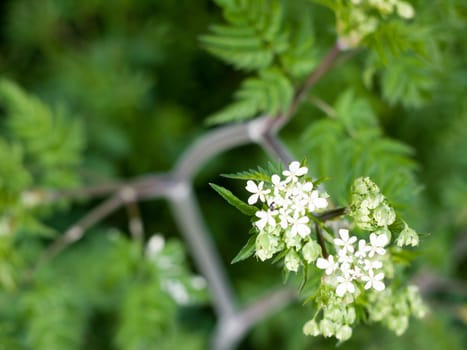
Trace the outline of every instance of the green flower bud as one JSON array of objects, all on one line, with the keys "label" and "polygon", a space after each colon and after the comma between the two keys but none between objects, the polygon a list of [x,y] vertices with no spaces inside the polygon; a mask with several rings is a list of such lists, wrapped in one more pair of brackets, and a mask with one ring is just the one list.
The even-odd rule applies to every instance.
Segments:
[{"label": "green flower bud", "polygon": [[407,288],[407,296],[411,311],[416,317],[421,318],[425,316],[427,314],[428,310],[424,303],[423,302],[419,292],[418,287],[412,285]]},{"label": "green flower bud", "polygon": [[331,321],[327,319],[322,319],[319,324],[319,328],[321,333],[324,337],[330,337],[334,335],[335,328],[335,324]]},{"label": "green flower bud", "polygon": [[396,241],[396,243],[399,247],[408,246],[417,246],[419,243],[419,238],[417,233],[412,229],[409,226],[405,225],[404,229],[401,231]]},{"label": "green flower bud", "polygon": [[303,327],[303,333],[306,335],[317,336],[321,333],[320,332],[317,322],[313,319],[305,323],[305,324]]},{"label": "green flower bud", "polygon": [[355,179],[352,185],[351,190],[352,194],[355,195],[365,195],[369,192],[365,180],[369,178],[364,178],[360,177],[360,178]]},{"label": "green flower bud", "polygon": [[263,231],[259,233],[256,239],[256,256],[262,261],[269,259],[277,252],[278,242],[278,238],[267,233]]},{"label": "green flower bud", "polygon": [[345,341],[349,339],[352,335],[352,329],[351,327],[347,325],[344,325],[340,327],[339,326],[336,332],[336,338],[341,341]]},{"label": "green flower bud", "polygon": [[315,261],[321,254],[322,253],[320,245],[315,241],[311,240],[303,246],[302,251],[302,255],[305,260],[309,263],[311,263]]},{"label": "green flower bud", "polygon": [[373,215],[374,219],[375,219],[378,226],[382,227],[391,225],[395,220],[396,216],[394,211],[389,205],[385,204],[381,204],[374,210]]},{"label": "green flower bud", "polygon": [[347,311],[344,318],[345,323],[349,324],[353,324],[356,320],[356,312],[354,307],[349,307],[347,310]]},{"label": "green flower bud", "polygon": [[408,321],[408,316],[404,315],[396,316],[393,315],[389,316],[387,320],[387,324],[388,328],[395,332],[398,336],[402,335],[406,330],[408,328],[408,324],[409,320]]},{"label": "green flower bud", "polygon": [[286,255],[284,260],[285,266],[289,271],[297,272],[301,264],[301,263],[300,259],[298,255],[294,250],[290,250],[287,255]]},{"label": "green flower bud", "polygon": [[392,236],[390,230],[386,227],[382,227],[384,228],[380,228],[374,232],[375,234],[379,236],[380,235],[385,235],[387,239],[388,242],[391,242],[391,238]]},{"label": "green flower bud", "polygon": [[334,322],[335,323],[342,323],[344,318],[344,314],[345,310],[344,311],[342,307],[338,307],[338,305],[334,305],[336,306],[332,306],[325,310],[324,318],[325,318]]}]

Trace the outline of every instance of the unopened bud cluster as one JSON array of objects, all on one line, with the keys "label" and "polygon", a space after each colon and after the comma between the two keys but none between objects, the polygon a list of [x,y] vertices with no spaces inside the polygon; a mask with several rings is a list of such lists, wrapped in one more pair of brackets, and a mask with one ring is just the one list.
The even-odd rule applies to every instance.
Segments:
[{"label": "unopened bud cluster", "polygon": [[288,169],[282,172],[283,177],[277,174],[272,175],[269,182],[262,181],[256,182],[251,180],[247,181],[246,190],[251,193],[247,204],[260,204],[262,208],[256,211],[254,225],[258,233],[256,240],[256,256],[262,261],[272,258],[276,253],[287,251],[284,260],[285,267],[290,271],[297,271],[304,262],[312,264],[321,254],[321,249],[318,243],[310,237],[312,224],[309,219],[311,215],[328,207],[327,195],[316,188],[311,180],[307,178],[308,168],[295,161],[290,164]]}]

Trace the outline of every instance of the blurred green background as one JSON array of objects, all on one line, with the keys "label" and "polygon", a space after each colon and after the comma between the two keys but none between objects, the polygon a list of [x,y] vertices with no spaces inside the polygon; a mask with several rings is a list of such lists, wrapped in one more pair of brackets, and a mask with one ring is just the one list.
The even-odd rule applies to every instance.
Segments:
[{"label": "blurred green background", "polygon": [[[77,174],[82,185],[95,184],[169,170],[185,148],[207,130],[205,118],[227,104],[244,76],[201,49],[199,36],[207,32],[209,25],[222,21],[221,10],[210,0],[75,1],[71,0],[7,0],[0,2],[0,75],[13,81],[54,108],[62,108],[68,119],[82,122],[85,146]],[[443,280],[441,284],[427,288],[426,299],[433,311],[422,321],[412,321],[408,331],[401,338],[377,326],[359,326],[351,340],[341,347],[348,349],[467,349],[467,154],[467,6],[464,0],[438,0],[429,4],[413,1],[420,14],[419,25],[429,30],[432,61],[424,66],[413,66],[413,77],[397,70],[397,64],[408,65],[410,61],[396,61],[383,68],[371,88],[366,87],[361,74],[371,65],[371,55],[362,50],[349,57],[320,82],[313,93],[333,106],[340,98],[341,108],[355,109],[356,115],[370,108],[383,135],[410,146],[410,151],[402,152],[412,163],[398,170],[396,161],[374,166],[382,154],[371,151],[372,141],[355,141],[362,149],[346,160],[346,148],[339,148],[342,140],[310,127],[315,121],[326,128],[322,111],[307,102],[280,136],[297,158],[306,158],[313,173],[332,177],[327,190],[341,200],[345,199],[343,187],[355,173],[349,167],[360,167],[359,171],[394,178],[410,172],[407,188],[417,190],[409,192],[402,186],[393,198],[423,237],[420,256],[415,261],[414,274],[424,271]],[[266,164],[268,157],[256,146],[246,146],[229,152],[211,161],[195,179],[196,190],[207,223],[242,302],[247,302],[281,285],[279,268],[251,260],[234,265],[227,265],[246,241],[249,224],[242,215],[224,203],[208,186],[208,182],[215,182],[241,194],[243,185],[221,178],[218,174],[235,172]],[[65,312],[66,327],[82,327],[80,336],[65,336],[76,341],[70,343],[57,341],[54,348],[14,339],[30,339],[31,328],[21,326],[24,316],[17,310],[2,312],[1,349],[72,349],[71,344],[79,349],[138,349],[115,341],[115,310],[119,309],[118,298],[110,298],[107,302],[91,308],[87,315],[68,320]],[[311,316],[306,306],[294,305],[259,324],[241,344],[240,349],[324,349],[336,347],[333,340],[313,339],[302,336],[301,327]],[[204,348],[214,323],[213,313],[207,303],[175,312],[182,336],[176,349]],[[333,18],[330,12],[307,1],[288,1],[289,17],[302,8],[308,14],[314,30],[317,58],[333,43]],[[161,200],[141,204],[146,233],[162,232],[167,237],[179,237],[168,207]],[[47,224],[59,231],[65,230],[99,201],[81,201],[47,214]],[[85,265],[93,249],[103,249],[99,240],[87,238],[76,248],[71,248],[70,266]],[[126,231],[126,218],[120,211],[98,226],[103,230],[113,226]],[[62,322],[57,321],[35,331],[40,335]],[[350,102],[343,102],[342,93],[352,88]],[[360,162],[362,153],[370,157],[364,165]],[[323,134],[327,137],[314,142],[309,139]],[[73,274],[65,268],[54,273]],[[1,300],[15,300],[9,294]],[[364,106],[353,103],[361,98]]]}]

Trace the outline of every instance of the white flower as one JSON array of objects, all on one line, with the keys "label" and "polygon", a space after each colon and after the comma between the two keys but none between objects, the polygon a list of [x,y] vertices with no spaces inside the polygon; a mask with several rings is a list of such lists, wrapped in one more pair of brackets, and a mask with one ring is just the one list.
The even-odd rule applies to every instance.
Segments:
[{"label": "white flower", "polygon": [[381,261],[375,260],[377,261],[370,261],[372,260],[365,259],[363,262],[363,268],[365,271],[369,271],[374,269],[378,269],[382,268],[383,265]]},{"label": "white flower", "polygon": [[370,234],[370,248],[368,254],[369,257],[373,257],[376,254],[380,255],[384,255],[386,251],[383,247],[386,246],[389,242],[388,243],[388,238],[385,234],[377,235],[375,233],[371,233],[373,234]]},{"label": "white flower", "polygon": [[298,177],[302,176],[308,173],[308,168],[306,167],[301,167],[300,163],[297,161],[292,161],[289,166],[289,170],[285,170],[283,171],[283,175],[287,177],[285,181],[286,182],[294,182],[298,180]]},{"label": "white flower", "polygon": [[381,291],[385,289],[385,286],[383,282],[384,277],[384,273],[381,272],[375,275],[372,269],[368,270],[368,275],[365,275],[361,277],[362,281],[366,281],[367,282],[363,288],[368,289],[372,288],[376,290],[377,291]]},{"label": "white flower", "polygon": [[322,195],[320,197],[320,193],[316,190],[311,192],[309,203],[309,209],[310,211],[314,211],[317,209],[324,209],[328,206],[328,202],[326,198]]},{"label": "white flower", "polygon": [[355,287],[351,281],[347,278],[341,277],[343,276],[338,276],[337,278],[337,282],[339,283],[336,289],[336,294],[340,297],[344,296],[347,292],[350,293],[355,293]]},{"label": "white flower", "polygon": [[263,210],[259,210],[254,214],[261,219],[255,222],[255,223],[258,228],[260,231],[264,229],[266,225],[268,225],[272,228],[274,228],[276,224],[275,218],[274,217],[277,213],[277,211],[273,211],[269,210],[265,211]]},{"label": "white flower", "polygon": [[159,234],[156,234],[151,237],[147,243],[146,248],[146,254],[149,256],[153,257],[157,255],[164,247],[165,245],[165,241],[163,236]]},{"label": "white flower", "polygon": [[310,219],[306,216],[299,216],[297,212],[295,212],[293,217],[289,216],[288,221],[291,225],[291,235],[293,236],[297,234],[297,233],[303,238],[307,236],[311,233],[311,228],[307,225]]},{"label": "white flower", "polygon": [[248,199],[248,204],[252,205],[256,203],[258,200],[258,198],[261,202],[265,202],[265,195],[266,195],[271,192],[270,191],[269,189],[263,190],[264,183],[262,180],[258,185],[253,181],[248,179],[247,183],[246,190],[251,193],[254,193]]},{"label": "white flower", "polygon": [[323,269],[327,275],[329,275],[333,273],[336,270],[337,266],[336,262],[334,261],[334,257],[331,255],[329,255],[327,259],[322,258],[318,258],[316,264],[316,265],[319,269]]},{"label": "white flower", "polygon": [[335,246],[336,245],[340,247],[339,249],[345,251],[354,252],[354,249],[353,244],[357,241],[357,237],[353,236],[349,236],[349,231],[346,229],[339,229],[338,233],[339,233],[340,238],[338,238],[334,239]]},{"label": "white flower", "polygon": [[342,264],[348,264],[348,265],[352,264],[353,260],[354,260],[352,255],[349,255],[347,250],[339,250],[338,253],[338,262]]},{"label": "white flower", "polygon": [[371,249],[372,248],[367,245],[365,240],[361,239],[358,243],[358,248],[356,252],[355,253],[355,257],[359,258],[363,258],[362,259],[366,257],[368,252],[371,250]]}]

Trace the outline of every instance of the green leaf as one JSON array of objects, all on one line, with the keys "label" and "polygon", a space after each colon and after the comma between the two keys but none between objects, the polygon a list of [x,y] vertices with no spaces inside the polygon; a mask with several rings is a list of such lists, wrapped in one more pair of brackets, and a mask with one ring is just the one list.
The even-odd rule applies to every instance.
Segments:
[{"label": "green leaf", "polygon": [[255,251],[256,236],[251,236],[245,245],[239,252],[232,261],[231,264],[235,264],[236,263],[244,260],[250,257]]},{"label": "green leaf", "polygon": [[230,204],[246,215],[251,216],[257,211],[257,208],[249,205],[244,202],[237,197],[230,191],[220,186],[210,183],[210,186],[218,193]]}]

